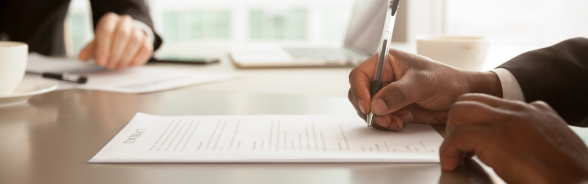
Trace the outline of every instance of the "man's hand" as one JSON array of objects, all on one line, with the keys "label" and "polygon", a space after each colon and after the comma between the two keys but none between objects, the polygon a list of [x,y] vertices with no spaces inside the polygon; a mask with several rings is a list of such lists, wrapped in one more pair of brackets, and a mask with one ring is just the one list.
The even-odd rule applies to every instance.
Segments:
[{"label": "man's hand", "polygon": [[460,97],[456,103],[450,109],[448,117],[446,138],[440,149],[441,168],[446,171],[454,170],[464,158],[468,159],[475,154],[483,162],[494,169],[496,173],[508,183],[579,183],[588,181],[588,148],[582,141],[567,125],[551,107],[543,102],[535,102],[528,104],[521,102],[504,100],[487,95],[475,94],[467,94]]},{"label": "man's hand", "polygon": [[448,109],[460,95],[471,92],[479,92],[502,96],[502,91],[498,77],[493,72],[472,72],[457,69],[425,57],[391,49],[387,62],[382,71],[384,86],[372,99],[370,95],[371,84],[374,78],[377,59],[377,55],[370,58],[359,65],[350,73],[350,80],[351,88],[349,92],[349,99],[361,117],[366,119],[366,114],[372,109],[375,115],[374,122],[374,128],[396,131],[400,131],[404,125],[411,122],[422,123],[445,123]]},{"label": "man's hand", "polygon": [[143,30],[133,25],[133,18],[128,15],[124,15],[120,16],[114,13],[108,13],[101,18],[97,24],[95,32],[95,38],[80,52],[79,57],[80,60],[86,61],[91,58],[95,58],[98,65],[106,67],[111,70],[117,69],[121,69],[128,67],[143,65],[149,60],[153,53],[153,44],[147,37]]}]

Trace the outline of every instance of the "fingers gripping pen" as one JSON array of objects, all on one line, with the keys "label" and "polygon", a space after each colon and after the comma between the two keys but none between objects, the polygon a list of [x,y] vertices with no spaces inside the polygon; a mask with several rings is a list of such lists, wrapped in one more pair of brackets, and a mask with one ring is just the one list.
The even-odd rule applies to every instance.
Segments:
[{"label": "fingers gripping pen", "polygon": [[[398,8],[399,2],[401,0],[389,0],[388,4],[388,8],[386,14],[384,27],[383,28],[382,37],[381,39],[382,41],[378,48],[379,55],[378,57],[375,75],[371,88],[371,97],[373,98],[378,91],[383,88],[382,75],[382,70],[385,66],[385,62],[387,57],[388,57],[390,44],[392,37],[396,16],[396,12]],[[371,127],[373,123],[373,119],[374,115],[371,109],[367,117],[368,127]]]}]

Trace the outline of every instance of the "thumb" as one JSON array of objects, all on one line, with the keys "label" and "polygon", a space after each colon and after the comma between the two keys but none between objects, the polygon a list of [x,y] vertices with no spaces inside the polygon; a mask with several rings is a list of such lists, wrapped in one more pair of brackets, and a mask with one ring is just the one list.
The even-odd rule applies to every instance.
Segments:
[{"label": "thumb", "polygon": [[94,57],[95,49],[95,40],[92,40],[91,42],[86,45],[86,47],[81,50],[79,55],[79,59],[83,61],[88,61],[89,59]]},{"label": "thumb", "polygon": [[401,109],[409,105],[418,101],[421,97],[423,93],[418,83],[413,82],[412,78],[409,71],[406,76],[397,81],[390,84],[381,89],[373,98],[371,105],[372,110],[375,114],[380,115],[384,115],[392,113]]}]

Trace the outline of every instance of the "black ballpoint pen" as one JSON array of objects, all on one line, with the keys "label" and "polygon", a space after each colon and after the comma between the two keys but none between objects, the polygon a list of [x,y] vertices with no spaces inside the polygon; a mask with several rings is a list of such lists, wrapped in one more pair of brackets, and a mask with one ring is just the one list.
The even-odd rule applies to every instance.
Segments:
[{"label": "black ballpoint pen", "polygon": [[[388,56],[388,51],[389,49],[396,17],[395,14],[398,8],[399,2],[401,0],[390,0],[388,3],[388,9],[386,13],[386,17],[382,35],[382,42],[378,49],[379,53],[374,80],[371,87],[371,96],[372,98],[380,91],[383,86],[382,77],[382,70],[384,67],[386,59]],[[373,119],[374,115],[371,109],[367,117],[367,121],[368,127],[371,127],[373,123]]]},{"label": "black ballpoint pen", "polygon": [[88,80],[86,76],[81,75],[77,74],[65,73],[51,73],[45,72],[41,74],[44,78],[50,78],[65,81],[72,82],[80,84],[85,84]]}]

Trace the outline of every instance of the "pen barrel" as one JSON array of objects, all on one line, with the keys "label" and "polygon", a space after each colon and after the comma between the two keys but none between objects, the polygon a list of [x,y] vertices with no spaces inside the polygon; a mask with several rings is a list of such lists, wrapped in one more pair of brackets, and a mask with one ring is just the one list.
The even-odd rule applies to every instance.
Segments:
[{"label": "pen barrel", "polygon": [[400,0],[392,0],[388,2],[390,3],[386,16],[381,38],[382,42],[378,47],[378,59],[376,67],[376,71],[374,80],[380,80],[384,79],[382,69],[385,68],[386,60],[388,57],[390,47],[390,43],[392,39],[393,31],[396,19],[395,14],[399,1]]},{"label": "pen barrel", "polygon": [[42,77],[47,78],[62,80],[62,74],[50,73],[44,73],[43,72]]},{"label": "pen barrel", "polygon": [[87,77],[80,75],[76,74],[62,73],[44,73],[43,72],[42,77],[66,81],[70,82],[74,82],[79,84],[83,84],[87,82]]}]

